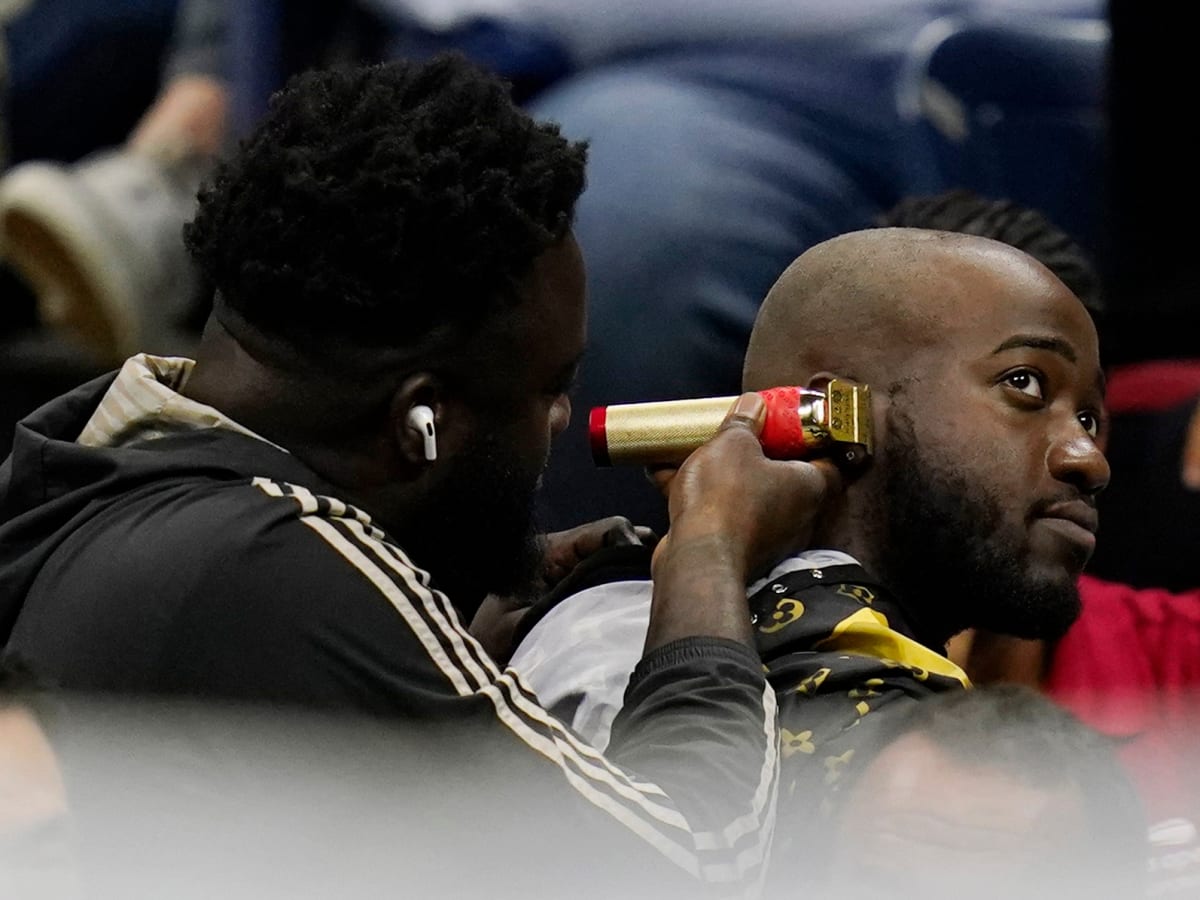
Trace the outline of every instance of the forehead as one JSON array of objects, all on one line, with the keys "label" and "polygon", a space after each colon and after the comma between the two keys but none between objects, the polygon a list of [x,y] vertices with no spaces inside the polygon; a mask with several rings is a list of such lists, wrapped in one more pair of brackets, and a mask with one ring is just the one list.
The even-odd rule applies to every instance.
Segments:
[{"label": "forehead", "polygon": [[926,267],[915,297],[905,305],[910,332],[918,345],[930,346],[947,359],[978,359],[991,356],[1004,343],[1017,336],[1052,339],[1068,344],[1081,370],[1099,371],[1099,346],[1095,327],[1086,309],[1074,294],[1046,268],[1029,256],[1005,245],[964,247],[953,253],[939,252]]},{"label": "forehead", "polygon": [[[967,857],[999,851],[1007,854],[1036,853],[1050,842],[1070,841],[1087,830],[1080,790],[1073,785],[1039,785],[981,761],[967,761],[945,750],[924,734],[914,733],[903,736],[881,752],[854,786],[840,826],[861,836],[893,835],[893,842],[914,853],[922,846],[936,846],[941,854],[953,849]],[[922,823],[919,829],[909,828],[915,821]]]},{"label": "forehead", "polygon": [[1005,331],[1040,330],[1055,332],[1072,341],[1078,351],[1090,350],[1092,356],[1098,356],[1098,339],[1090,315],[1075,295],[1051,272],[1031,257],[1009,248],[989,249],[967,256],[953,273],[959,288],[957,296],[952,292],[949,314],[962,331],[988,333],[991,337]]}]

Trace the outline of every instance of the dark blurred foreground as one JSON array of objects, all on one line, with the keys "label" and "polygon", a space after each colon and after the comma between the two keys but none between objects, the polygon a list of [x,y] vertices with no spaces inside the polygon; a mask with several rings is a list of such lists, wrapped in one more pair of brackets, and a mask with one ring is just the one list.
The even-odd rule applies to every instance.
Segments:
[{"label": "dark blurred foreground", "polygon": [[[524,898],[701,897],[685,879],[674,881],[606,845],[607,828],[585,831],[567,823],[535,784],[506,772],[470,734],[438,726],[404,727],[378,720],[161,701],[135,702],[39,695],[10,700],[0,714],[0,896],[29,900],[73,898],[361,898],[386,896]],[[1200,879],[1200,846],[1193,818],[1145,824],[1106,786],[1051,783],[1007,749],[999,762],[988,748],[934,744],[932,731],[906,729],[881,752],[866,755],[832,810],[812,810],[828,819],[832,846],[810,868],[827,870],[818,896],[830,898],[904,896],[1106,898],[1194,895]],[[1179,740],[1191,752],[1169,760],[1164,785],[1198,768],[1200,730]],[[1131,856],[1114,849],[1113,836],[1136,842]],[[795,894],[773,881],[767,897]],[[805,872],[809,861],[789,860],[788,871]],[[1080,771],[1107,772],[1082,759]]]}]

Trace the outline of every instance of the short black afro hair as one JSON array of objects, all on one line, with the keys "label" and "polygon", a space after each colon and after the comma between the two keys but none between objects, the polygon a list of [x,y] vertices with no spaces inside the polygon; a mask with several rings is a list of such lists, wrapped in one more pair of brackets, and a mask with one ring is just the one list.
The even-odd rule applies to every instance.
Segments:
[{"label": "short black afro hair", "polygon": [[518,299],[515,287],[536,258],[567,235],[584,181],[586,145],[567,141],[554,123],[538,123],[513,104],[507,84],[459,55],[448,54],[420,64],[404,61],[306,72],[294,77],[272,100],[269,112],[231,158],[219,164],[199,196],[198,212],[183,234],[196,263],[223,303],[260,333],[315,352],[338,340],[366,347],[417,346],[430,332],[468,328]]}]

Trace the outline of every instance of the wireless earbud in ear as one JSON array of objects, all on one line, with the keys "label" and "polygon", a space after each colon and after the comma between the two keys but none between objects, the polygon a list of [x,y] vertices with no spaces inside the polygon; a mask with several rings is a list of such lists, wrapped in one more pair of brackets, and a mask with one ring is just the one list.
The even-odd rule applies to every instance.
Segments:
[{"label": "wireless earbud in ear", "polygon": [[427,405],[414,405],[408,412],[406,419],[407,425],[419,432],[422,436],[424,444],[424,456],[427,461],[434,461],[437,457],[437,445],[433,411]]}]

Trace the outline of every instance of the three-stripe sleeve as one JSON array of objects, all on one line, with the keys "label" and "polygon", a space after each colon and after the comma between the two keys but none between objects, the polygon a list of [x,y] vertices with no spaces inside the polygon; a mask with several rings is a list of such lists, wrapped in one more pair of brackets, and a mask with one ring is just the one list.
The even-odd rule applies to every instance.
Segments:
[{"label": "three-stripe sleeve", "polygon": [[353,573],[367,582],[399,616],[452,697],[487,699],[495,723],[550,766],[578,800],[592,805],[684,871],[736,894],[753,893],[760,886],[774,825],[778,767],[778,739],[774,694],[765,681],[759,659],[746,647],[715,639],[678,642],[648,655],[635,672],[608,751],[602,755],[542,708],[532,690],[513,669],[501,669],[464,627],[447,597],[432,587],[429,574],[416,567],[359,509],[299,487],[258,477],[253,484],[264,493],[297,505],[301,522]]}]

